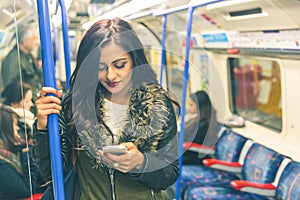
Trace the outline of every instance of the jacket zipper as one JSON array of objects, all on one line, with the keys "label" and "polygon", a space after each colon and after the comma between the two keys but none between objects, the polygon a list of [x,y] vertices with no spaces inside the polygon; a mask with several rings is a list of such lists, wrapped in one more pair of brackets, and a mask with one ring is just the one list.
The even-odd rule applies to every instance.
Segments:
[{"label": "jacket zipper", "polygon": [[[112,199],[115,200],[116,200],[115,188],[114,175],[114,170],[115,169],[111,168],[109,170],[110,181],[111,187]],[[150,189],[152,200],[156,200],[154,192],[152,188]]]},{"label": "jacket zipper", "polygon": [[114,177],[114,169],[113,168],[109,168],[109,173],[111,186],[112,198],[114,200],[116,200],[115,188]]},{"label": "jacket zipper", "polygon": [[152,188],[150,189],[152,200],[156,200],[153,189]]}]

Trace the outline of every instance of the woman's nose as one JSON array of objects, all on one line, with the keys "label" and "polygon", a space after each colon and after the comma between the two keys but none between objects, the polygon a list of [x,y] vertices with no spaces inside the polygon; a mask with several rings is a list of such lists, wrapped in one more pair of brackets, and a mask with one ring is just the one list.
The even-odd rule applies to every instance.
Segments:
[{"label": "woman's nose", "polygon": [[111,81],[114,80],[117,75],[113,67],[112,66],[108,66],[107,71],[107,72],[106,76],[107,80]]}]

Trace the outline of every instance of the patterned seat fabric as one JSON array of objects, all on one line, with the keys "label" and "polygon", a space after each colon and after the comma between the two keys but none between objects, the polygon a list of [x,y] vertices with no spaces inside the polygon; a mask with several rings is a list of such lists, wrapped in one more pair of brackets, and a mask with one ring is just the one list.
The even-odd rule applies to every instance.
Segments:
[{"label": "patterned seat fabric", "polygon": [[[187,165],[182,166],[181,188],[181,192],[183,195],[186,188],[192,185],[211,185],[215,186],[220,185],[225,185],[229,186],[230,182],[239,178],[236,174],[206,167],[205,166]],[[244,145],[247,140],[248,139],[228,129],[225,129],[218,140],[216,144],[215,158],[220,160],[232,162],[237,162],[239,159],[240,153]]]},{"label": "patterned seat fabric", "polygon": [[282,174],[279,180],[278,187],[277,185],[276,192],[276,200],[284,200],[288,199],[292,200],[296,200],[300,199],[300,163],[293,161],[287,165]]},{"label": "patterned seat fabric", "polygon": [[237,162],[239,159],[240,153],[244,145],[247,140],[248,139],[236,133],[229,129],[225,129],[219,139],[216,144],[215,154],[215,158],[219,160],[227,161],[232,162]]},{"label": "patterned seat fabric", "polygon": [[189,166],[184,166],[182,167],[181,188],[181,193],[183,194],[186,188],[197,185],[198,186],[208,185],[215,186],[222,185],[226,185],[230,188],[230,181],[238,179],[238,176],[232,173],[227,172],[220,170],[204,167],[206,166],[199,166],[191,165]]},{"label": "patterned seat fabric", "polygon": [[257,143],[254,143],[250,148],[246,156],[242,170],[242,179],[256,183],[272,183],[274,180],[278,169],[284,157],[283,155],[279,153],[261,145]]},{"label": "patterned seat fabric", "polygon": [[187,189],[185,194],[184,196],[184,200],[235,200],[268,200],[268,198],[259,196],[260,195],[252,195],[254,194],[245,193],[233,190],[230,188],[220,187],[206,186],[204,187],[192,186]]},{"label": "patterned seat fabric", "polygon": [[[272,183],[274,180],[278,169],[281,163],[284,158],[284,156],[268,148],[256,143],[254,143],[250,148],[246,155],[242,169],[242,179],[248,181],[259,183]],[[258,195],[241,192],[235,190],[227,186],[215,186],[217,187],[209,186],[199,186],[185,191],[184,199],[192,200],[197,199],[252,199],[267,199],[266,197]],[[207,191],[214,191],[208,193]]]}]

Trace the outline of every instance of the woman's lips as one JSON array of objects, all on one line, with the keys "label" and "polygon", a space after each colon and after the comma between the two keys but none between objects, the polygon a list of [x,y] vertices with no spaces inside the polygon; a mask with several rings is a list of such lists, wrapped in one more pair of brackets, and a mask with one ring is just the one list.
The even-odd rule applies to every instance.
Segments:
[{"label": "woman's lips", "polygon": [[118,82],[107,82],[107,85],[110,87],[115,87],[120,83]]}]

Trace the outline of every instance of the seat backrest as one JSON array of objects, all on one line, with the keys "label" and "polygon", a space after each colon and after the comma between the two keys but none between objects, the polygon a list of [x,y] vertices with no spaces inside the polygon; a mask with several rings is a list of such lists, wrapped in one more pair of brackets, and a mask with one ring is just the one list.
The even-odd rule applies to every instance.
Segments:
[{"label": "seat backrest", "polygon": [[272,183],[275,179],[277,171],[282,162],[285,157],[277,152],[257,143],[253,143],[246,155],[242,169],[242,179],[245,180],[257,183]]},{"label": "seat backrest", "polygon": [[276,189],[276,198],[274,199],[281,200],[293,200],[300,199],[300,163],[294,161],[290,161],[283,171],[279,180],[278,185]]},{"label": "seat backrest", "polygon": [[216,144],[215,153],[215,158],[219,160],[222,160],[230,162],[238,162],[242,148],[247,140],[248,139],[240,135],[229,129],[225,129],[220,136]]},{"label": "seat backrest", "polygon": [[218,122],[216,127],[216,131],[218,134],[218,138],[221,136],[225,129],[226,131],[227,127],[226,127],[221,123]]}]

